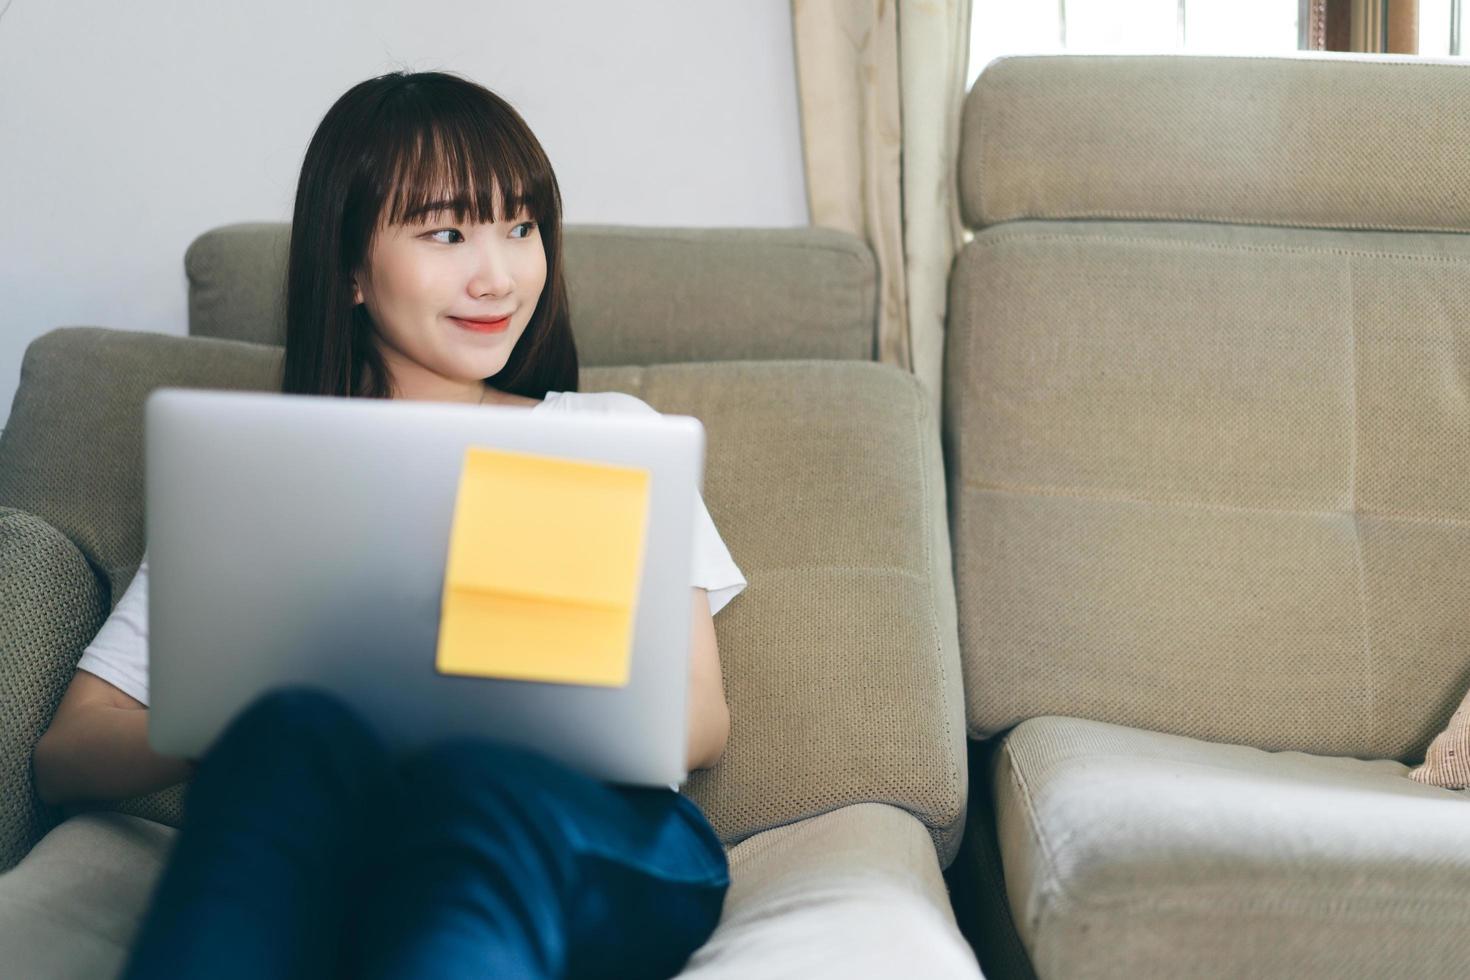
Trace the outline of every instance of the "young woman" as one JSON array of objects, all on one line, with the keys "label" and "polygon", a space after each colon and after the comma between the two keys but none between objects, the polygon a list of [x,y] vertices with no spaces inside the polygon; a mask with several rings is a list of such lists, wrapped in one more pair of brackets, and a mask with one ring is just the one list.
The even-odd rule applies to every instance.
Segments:
[{"label": "young woman", "polygon": [[[675,973],[716,924],[728,880],[724,851],[697,807],[675,791],[607,786],[528,752],[481,740],[455,740],[395,764],[364,721],[324,692],[293,690],[270,693],[237,717],[193,773],[187,818],[134,946],[127,976],[291,977],[442,977],[665,976]],[[560,195],[547,156],[523,120],[501,99],[473,83],[440,73],[399,73],[361,82],[334,103],[309,144],[298,185],[289,258],[284,392],[522,406],[532,411],[652,412],[631,395],[577,393],[577,365],[562,277]],[[33,758],[38,792],[49,804],[121,798],[168,786],[189,776],[191,764],[155,755],[147,744],[147,561],[88,650]],[[711,616],[746,585],[703,507],[697,500],[688,757],[691,769],[715,764],[730,729]]]}]

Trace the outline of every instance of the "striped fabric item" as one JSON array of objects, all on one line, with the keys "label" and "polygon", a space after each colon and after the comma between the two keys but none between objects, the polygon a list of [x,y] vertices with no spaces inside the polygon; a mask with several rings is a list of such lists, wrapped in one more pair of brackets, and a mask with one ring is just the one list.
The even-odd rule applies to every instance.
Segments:
[{"label": "striped fabric item", "polygon": [[1429,747],[1424,763],[1409,773],[1409,777],[1419,782],[1450,789],[1464,789],[1470,786],[1470,692],[1465,698],[1452,716],[1446,729],[1434,738]]}]

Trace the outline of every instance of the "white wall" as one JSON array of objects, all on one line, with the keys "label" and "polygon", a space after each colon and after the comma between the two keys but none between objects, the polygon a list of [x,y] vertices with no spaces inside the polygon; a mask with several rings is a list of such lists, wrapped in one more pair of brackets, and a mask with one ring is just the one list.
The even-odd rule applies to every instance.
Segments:
[{"label": "white wall", "polygon": [[392,69],[459,71],[500,93],[519,109],[542,140],[559,176],[568,221],[691,226],[789,226],[807,223],[788,0],[401,0],[253,0],[245,2],[14,0],[0,24],[0,428],[8,417],[26,344],[54,326],[85,324],[178,334],[187,332],[183,251],[199,232],[227,222],[288,219],[296,177],[308,138],[328,106],[353,83]]}]

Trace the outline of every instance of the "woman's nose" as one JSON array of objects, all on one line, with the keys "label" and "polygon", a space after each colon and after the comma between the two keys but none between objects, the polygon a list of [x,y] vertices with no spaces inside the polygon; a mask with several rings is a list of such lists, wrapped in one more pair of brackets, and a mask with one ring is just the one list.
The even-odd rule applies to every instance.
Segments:
[{"label": "woman's nose", "polygon": [[499,250],[492,245],[479,250],[474,271],[468,286],[470,293],[475,296],[500,296],[508,294],[514,287],[514,279],[505,256],[499,254]]}]

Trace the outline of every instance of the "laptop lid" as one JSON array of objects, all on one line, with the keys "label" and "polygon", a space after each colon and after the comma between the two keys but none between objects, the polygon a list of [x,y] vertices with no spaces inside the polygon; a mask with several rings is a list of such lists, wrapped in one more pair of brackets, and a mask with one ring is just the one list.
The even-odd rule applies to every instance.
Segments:
[{"label": "laptop lid", "polygon": [[[632,784],[667,784],[685,776],[692,522],[703,461],[704,429],[692,417],[554,414],[526,408],[163,389],[151,395],[146,408],[146,511],[150,577],[150,742],[160,753],[197,758],[241,709],[270,688],[306,683],[332,692],[360,711],[395,750],[410,751],[434,740],[472,734],[530,747],[598,778]],[[462,466],[472,446],[633,467],[649,472],[648,515],[627,685],[599,687],[441,674],[436,668],[436,647],[450,533]]]}]

